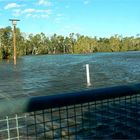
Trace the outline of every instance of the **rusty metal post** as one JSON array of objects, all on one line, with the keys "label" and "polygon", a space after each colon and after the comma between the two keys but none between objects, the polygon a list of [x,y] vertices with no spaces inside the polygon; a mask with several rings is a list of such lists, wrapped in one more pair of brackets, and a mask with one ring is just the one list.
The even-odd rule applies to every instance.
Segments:
[{"label": "rusty metal post", "polygon": [[14,65],[16,65],[16,26],[14,24],[13,35],[13,41],[14,53]]},{"label": "rusty metal post", "polygon": [[16,50],[16,27],[17,21],[21,21],[17,19],[10,19],[8,20],[12,21],[13,29],[13,40],[14,54],[14,65],[16,65],[16,53],[17,55]]}]

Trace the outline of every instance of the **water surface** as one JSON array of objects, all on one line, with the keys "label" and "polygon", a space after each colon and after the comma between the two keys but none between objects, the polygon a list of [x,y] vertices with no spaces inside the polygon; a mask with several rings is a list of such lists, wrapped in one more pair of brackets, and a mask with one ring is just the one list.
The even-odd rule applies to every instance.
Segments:
[{"label": "water surface", "polygon": [[[65,92],[69,92],[101,87],[107,87],[117,85],[132,83],[140,83],[140,52],[137,52],[106,53],[97,53],[85,55],[50,55],[30,56],[26,56],[19,58],[15,67],[12,61],[0,61],[0,98],[6,98],[28,96],[35,96],[44,95],[57,94]],[[89,88],[86,83],[85,64],[90,64],[90,69],[91,85]]]}]

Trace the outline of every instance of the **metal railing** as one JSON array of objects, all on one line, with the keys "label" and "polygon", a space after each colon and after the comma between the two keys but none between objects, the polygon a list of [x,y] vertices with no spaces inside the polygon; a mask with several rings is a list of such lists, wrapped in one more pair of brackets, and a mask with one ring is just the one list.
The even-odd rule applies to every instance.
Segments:
[{"label": "metal railing", "polygon": [[9,140],[16,139],[27,139],[31,140],[38,139],[42,140],[43,139],[117,139],[121,138],[132,139],[140,138],[140,108],[140,84],[136,84],[134,85],[118,86],[114,87],[104,88],[99,89],[87,90],[81,92],[39,97],[27,98],[19,99],[8,101],[4,100],[0,102],[0,114],[1,118],[0,123],[0,139],[5,139]]}]

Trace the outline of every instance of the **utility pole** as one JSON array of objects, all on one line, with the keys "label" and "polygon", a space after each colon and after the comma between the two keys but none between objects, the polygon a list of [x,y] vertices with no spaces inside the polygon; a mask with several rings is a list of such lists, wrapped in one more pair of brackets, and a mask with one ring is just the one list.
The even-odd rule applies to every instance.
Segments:
[{"label": "utility pole", "polygon": [[1,46],[1,39],[2,35],[0,33],[0,48]]},{"label": "utility pole", "polygon": [[21,21],[17,19],[9,19],[10,22],[11,20],[13,27],[13,40],[14,54],[14,65],[16,65],[16,29],[17,21]]}]

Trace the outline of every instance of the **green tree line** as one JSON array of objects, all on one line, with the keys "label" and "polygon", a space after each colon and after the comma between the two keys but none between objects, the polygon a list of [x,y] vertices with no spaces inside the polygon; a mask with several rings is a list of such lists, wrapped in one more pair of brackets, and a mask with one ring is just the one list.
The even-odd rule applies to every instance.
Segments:
[{"label": "green tree line", "polygon": [[[128,37],[123,37],[119,35],[115,35],[110,37],[111,38],[103,38],[91,37],[73,33],[70,33],[69,36],[64,36],[55,34],[51,36],[48,36],[42,32],[37,34],[30,34],[22,33],[18,27],[16,30],[16,36],[17,44],[16,42],[17,50],[17,55],[20,56],[27,55],[48,54],[74,54],[79,53],[77,54],[83,53],[106,52],[113,52],[132,51],[136,51],[140,50],[140,37],[138,33],[135,37],[134,36]],[[10,27],[6,27],[4,28],[0,28],[0,59],[9,59],[13,57],[13,48],[12,39],[13,41],[12,28]]]}]

